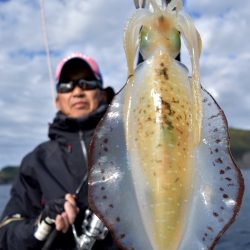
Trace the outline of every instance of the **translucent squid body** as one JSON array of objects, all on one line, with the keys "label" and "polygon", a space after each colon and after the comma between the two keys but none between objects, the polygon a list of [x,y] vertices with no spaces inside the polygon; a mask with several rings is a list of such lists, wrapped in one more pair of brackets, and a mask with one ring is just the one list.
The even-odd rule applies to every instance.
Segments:
[{"label": "translucent squid body", "polygon": [[[166,6],[159,6],[155,0],[150,0],[147,9],[138,9],[128,22],[125,28],[124,44],[128,65],[128,81],[115,98],[106,115],[99,125],[92,143],[89,179],[89,194],[91,207],[105,223],[122,249],[141,250],[212,249],[221,235],[232,222],[240,207],[243,191],[243,179],[230,154],[226,119],[223,112],[208,92],[201,88],[199,73],[199,58],[201,51],[201,39],[190,17],[181,11],[181,1],[175,0]],[[187,68],[175,59],[180,51],[180,34],[185,41],[190,55],[192,70],[192,78],[189,78]],[[134,69],[134,63],[138,47],[144,61]]]}]

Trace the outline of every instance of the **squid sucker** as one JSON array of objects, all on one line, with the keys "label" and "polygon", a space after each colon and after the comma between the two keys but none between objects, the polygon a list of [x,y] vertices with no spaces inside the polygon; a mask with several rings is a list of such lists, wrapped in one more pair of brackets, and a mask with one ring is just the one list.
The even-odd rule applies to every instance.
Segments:
[{"label": "squid sucker", "polygon": [[[243,177],[231,157],[227,123],[224,113],[209,93],[200,86],[199,59],[201,52],[201,38],[190,17],[181,10],[181,0],[173,0],[167,5],[160,4],[155,0],[147,0],[144,8],[137,9],[125,26],[124,45],[128,67],[128,81],[115,97],[106,114],[96,130],[90,151],[89,183],[89,202],[92,209],[108,228],[121,249],[130,250],[195,250],[212,249],[223,233],[234,220],[240,208],[244,187]],[[192,69],[190,78],[187,67],[175,59],[181,51],[181,35],[186,44],[189,52]],[[135,67],[134,64],[138,49],[142,58],[141,62]]]}]

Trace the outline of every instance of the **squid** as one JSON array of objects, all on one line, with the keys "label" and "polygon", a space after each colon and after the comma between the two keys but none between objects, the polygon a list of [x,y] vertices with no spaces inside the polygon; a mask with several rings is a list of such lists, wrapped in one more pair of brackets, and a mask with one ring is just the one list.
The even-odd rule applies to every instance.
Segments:
[{"label": "squid", "polygon": [[[125,25],[124,38],[124,46],[128,68],[128,81],[115,97],[107,112],[96,130],[90,149],[89,186],[89,202],[92,209],[109,229],[120,248],[128,250],[191,250],[213,249],[220,237],[234,220],[240,208],[244,187],[243,178],[231,155],[227,123],[225,115],[214,99],[201,85],[200,80],[199,59],[202,48],[201,38],[190,16],[182,10],[182,1],[173,0],[168,4],[161,4],[154,0],[144,1],[145,8],[138,8]],[[190,77],[187,67],[175,59],[180,52],[181,46],[181,36],[185,42],[189,53],[192,70]],[[135,63],[138,50],[143,59],[140,64]]]}]

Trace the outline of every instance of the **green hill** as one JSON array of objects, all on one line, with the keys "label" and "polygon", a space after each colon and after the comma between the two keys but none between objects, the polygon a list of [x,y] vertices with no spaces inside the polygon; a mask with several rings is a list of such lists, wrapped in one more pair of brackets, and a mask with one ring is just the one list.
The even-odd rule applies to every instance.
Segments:
[{"label": "green hill", "polygon": [[231,128],[229,131],[230,136],[231,140],[231,147],[232,153],[236,160],[237,159],[241,159],[245,154],[249,152],[250,154],[250,131],[248,130],[243,130]]},{"label": "green hill", "polygon": [[7,184],[12,183],[16,175],[17,175],[18,171],[19,168],[16,166],[5,166],[7,167],[2,168],[0,172],[0,184]]}]

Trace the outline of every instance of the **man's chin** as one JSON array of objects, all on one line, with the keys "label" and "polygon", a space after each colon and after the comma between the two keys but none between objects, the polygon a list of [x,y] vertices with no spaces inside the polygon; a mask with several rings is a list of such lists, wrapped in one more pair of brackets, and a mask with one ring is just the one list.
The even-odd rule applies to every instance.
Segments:
[{"label": "man's chin", "polygon": [[75,118],[79,118],[87,115],[92,111],[89,110],[84,109],[80,110],[77,110],[71,113],[70,116],[70,117]]}]

